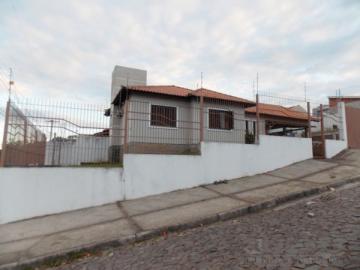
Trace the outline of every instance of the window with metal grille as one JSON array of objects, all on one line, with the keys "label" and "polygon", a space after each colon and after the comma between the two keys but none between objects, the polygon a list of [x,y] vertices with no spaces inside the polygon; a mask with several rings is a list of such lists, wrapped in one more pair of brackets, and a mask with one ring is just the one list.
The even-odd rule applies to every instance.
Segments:
[{"label": "window with metal grille", "polygon": [[177,109],[176,107],[157,105],[151,105],[151,120],[150,122],[151,126],[168,127],[177,127]]},{"label": "window with metal grille", "polygon": [[233,112],[231,111],[219,110],[213,109],[209,109],[209,128],[212,129],[232,130],[234,127],[234,121]]}]

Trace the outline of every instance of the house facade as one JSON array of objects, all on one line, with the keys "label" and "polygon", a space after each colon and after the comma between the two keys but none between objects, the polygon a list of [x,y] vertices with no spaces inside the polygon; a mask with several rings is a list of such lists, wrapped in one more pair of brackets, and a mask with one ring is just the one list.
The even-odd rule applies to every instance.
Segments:
[{"label": "house facade", "polygon": [[[151,86],[141,85],[134,86],[122,87],[112,104],[115,113],[120,118],[116,120],[119,124],[117,141],[113,140],[119,151],[123,151],[125,139],[131,153],[175,153],[179,154],[192,153],[197,153],[200,141],[246,143],[246,132],[256,133],[253,119],[246,119],[245,108],[254,106],[254,102],[204,88],[195,90],[171,85],[159,86]],[[201,107],[201,98],[203,99]]]},{"label": "house facade", "polygon": [[[199,154],[199,142],[255,143],[257,134],[305,137],[309,126],[309,117],[307,112],[299,106],[291,108],[267,104],[259,104],[259,124],[256,123],[256,103],[252,101],[238,97],[225,94],[218,91],[202,88],[194,90],[174,85],[146,85],[146,71],[125,68],[116,66],[113,73],[112,94],[110,134],[110,160],[116,160],[124,151],[128,153],[188,154]],[[139,80],[144,84],[136,84]],[[130,77],[134,74],[134,78]]]}]

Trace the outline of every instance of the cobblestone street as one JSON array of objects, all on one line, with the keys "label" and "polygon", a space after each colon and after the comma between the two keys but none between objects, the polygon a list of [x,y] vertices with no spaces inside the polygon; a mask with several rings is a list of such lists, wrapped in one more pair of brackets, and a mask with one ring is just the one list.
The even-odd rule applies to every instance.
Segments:
[{"label": "cobblestone street", "polygon": [[308,199],[283,207],[255,214],[244,216],[234,220],[219,223],[194,229],[180,233],[175,233],[153,240],[108,251],[97,257],[91,257],[57,268],[61,269],[225,269],[360,269],[360,186],[356,185],[346,189],[324,194],[314,199]]}]

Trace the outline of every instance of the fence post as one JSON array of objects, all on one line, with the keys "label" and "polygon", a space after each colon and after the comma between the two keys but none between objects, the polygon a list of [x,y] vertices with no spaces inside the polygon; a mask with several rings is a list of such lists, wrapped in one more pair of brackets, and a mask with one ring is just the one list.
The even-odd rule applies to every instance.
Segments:
[{"label": "fence post", "polygon": [[320,116],[321,120],[320,118],[321,123],[320,121],[321,127],[321,136],[322,148],[322,152],[325,158],[325,144],[324,127],[324,123],[323,110],[323,106],[324,105],[320,104]]},{"label": "fence post", "polygon": [[0,167],[5,167],[6,163],[6,154],[8,130],[9,121],[10,105],[10,99],[9,99],[6,106],[5,119],[4,129],[3,138],[1,155],[0,162]]},{"label": "fence post", "polygon": [[202,93],[201,91],[200,100],[200,142],[203,142],[204,140],[204,98]]},{"label": "fence post", "polygon": [[307,102],[307,106],[308,120],[308,132],[307,137],[310,138],[312,137],[311,128],[311,117],[310,106],[310,102]]},{"label": "fence post", "polygon": [[123,153],[127,153],[128,151],[128,113],[129,101],[128,97],[126,97],[124,107],[125,111],[124,112],[124,122],[125,120],[124,127],[124,140]]},{"label": "fence post", "polygon": [[259,105],[259,96],[260,95],[256,94],[256,140],[259,145],[259,140],[260,122]]}]

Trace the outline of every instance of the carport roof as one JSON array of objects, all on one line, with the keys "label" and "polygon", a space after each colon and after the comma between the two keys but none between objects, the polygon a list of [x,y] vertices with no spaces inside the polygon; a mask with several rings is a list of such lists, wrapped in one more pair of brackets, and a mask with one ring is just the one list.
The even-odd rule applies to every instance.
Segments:
[{"label": "carport roof", "polygon": [[[260,103],[259,106],[259,114],[262,115],[272,116],[290,119],[303,120],[308,120],[308,116],[307,112],[302,112],[281,106],[277,105],[268,104]],[[252,106],[254,107],[246,108],[245,112],[248,113],[256,113],[256,106]],[[312,117],[312,121],[316,121],[319,119]]]}]

